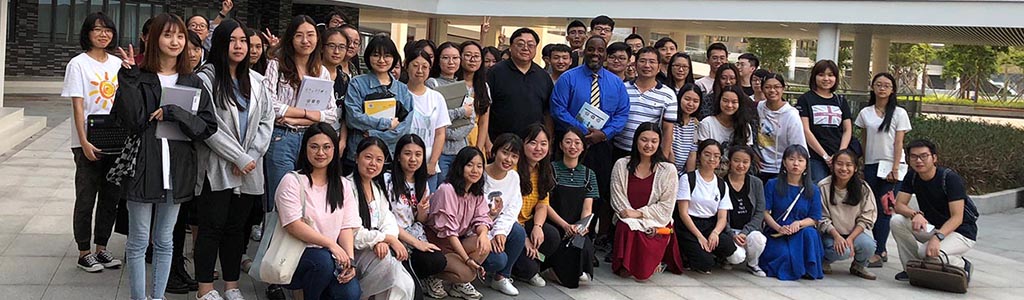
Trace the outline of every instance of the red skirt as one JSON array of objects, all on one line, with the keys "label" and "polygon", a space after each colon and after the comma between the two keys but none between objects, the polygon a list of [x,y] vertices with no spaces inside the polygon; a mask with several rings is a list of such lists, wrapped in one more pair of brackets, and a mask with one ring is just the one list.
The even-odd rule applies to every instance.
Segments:
[{"label": "red skirt", "polygon": [[[618,274],[620,270],[624,270],[630,274],[638,280],[646,280],[651,277],[660,263],[666,263],[669,271],[680,275],[683,269],[676,234],[648,236],[645,232],[630,230],[629,226],[620,221],[616,225],[613,254],[612,271]],[[668,227],[672,227],[671,223]]]}]

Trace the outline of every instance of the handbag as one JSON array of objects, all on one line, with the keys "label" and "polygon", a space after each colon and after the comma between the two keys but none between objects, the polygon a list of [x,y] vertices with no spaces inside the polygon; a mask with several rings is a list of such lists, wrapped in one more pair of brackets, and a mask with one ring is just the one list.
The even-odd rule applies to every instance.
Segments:
[{"label": "handbag", "polygon": [[[276,212],[268,212],[265,219],[265,231],[258,250],[248,274],[257,281],[273,284],[289,284],[306,247],[306,243],[290,234],[284,229]],[[300,201],[302,205],[302,216],[301,221],[307,224],[311,223],[305,213],[307,196],[300,176],[295,172],[290,173],[300,181]]]},{"label": "handbag", "polygon": [[[966,293],[970,280],[970,274],[965,268],[954,266],[949,263],[949,257],[944,251],[940,251],[939,261],[933,261],[914,259],[910,260],[905,268],[911,285],[931,289],[957,293]],[[965,266],[971,263],[964,258]]]}]

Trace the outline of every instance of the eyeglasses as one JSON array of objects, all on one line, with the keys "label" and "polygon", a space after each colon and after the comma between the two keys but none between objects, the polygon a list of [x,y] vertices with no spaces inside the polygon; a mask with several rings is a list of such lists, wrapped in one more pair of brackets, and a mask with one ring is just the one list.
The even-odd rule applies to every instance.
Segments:
[{"label": "eyeglasses", "polygon": [[537,43],[533,42],[528,43],[521,41],[517,41],[519,42],[515,42],[512,46],[518,49],[534,49],[537,47]]},{"label": "eyeglasses", "polygon": [[671,66],[672,69],[687,70],[691,67],[687,65],[676,64]]},{"label": "eyeglasses", "polygon": [[188,29],[195,30],[208,28],[208,26],[202,23],[191,23],[189,24],[188,25]]},{"label": "eyeglasses", "polygon": [[607,33],[612,31],[613,30],[611,27],[605,26],[595,26],[591,29],[596,32]]},{"label": "eyeglasses", "polygon": [[440,59],[440,61],[449,62],[458,61],[460,58],[457,56],[441,56]]},{"label": "eyeglasses", "polygon": [[920,155],[910,154],[906,158],[910,161],[923,161],[928,158],[932,156],[934,154],[929,153],[927,154]]},{"label": "eyeglasses", "polygon": [[609,56],[608,59],[610,61],[628,61],[628,57],[624,56]]},{"label": "eyeglasses", "polygon": [[329,43],[324,45],[324,49],[327,51],[337,51],[342,52],[347,51],[349,45],[345,44],[339,44]]},{"label": "eyeglasses", "polygon": [[92,27],[92,32],[99,34],[105,34],[112,35],[113,33],[113,29],[105,27],[94,27],[93,29]]},{"label": "eyeglasses", "polygon": [[874,87],[878,89],[884,89],[889,90],[887,89],[891,89],[894,87],[890,84],[874,84]]},{"label": "eyeglasses", "polygon": [[323,151],[323,153],[331,153],[333,150],[333,146],[329,145],[325,145],[321,147],[320,145],[313,144],[308,146],[308,149],[314,153],[317,153]]},{"label": "eyeglasses", "polygon": [[472,61],[477,62],[475,61],[480,61],[482,57],[479,55],[474,55],[470,56],[468,55],[464,55],[463,58],[464,59],[468,61]]}]

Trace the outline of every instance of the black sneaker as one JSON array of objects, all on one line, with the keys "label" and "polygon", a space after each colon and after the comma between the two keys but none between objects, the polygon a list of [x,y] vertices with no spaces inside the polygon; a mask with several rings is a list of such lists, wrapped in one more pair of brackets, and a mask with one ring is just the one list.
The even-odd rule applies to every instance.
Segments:
[{"label": "black sneaker", "polygon": [[895,275],[895,280],[905,282],[910,280],[909,275],[904,271],[901,272]]},{"label": "black sneaker", "polygon": [[122,265],[122,261],[116,258],[108,251],[104,250],[99,252],[95,256],[99,263],[103,265],[104,268],[111,269],[119,269]]},{"label": "black sneaker", "polygon": [[269,300],[285,300],[286,298],[284,290],[281,286],[277,285],[269,285],[266,290],[266,295]]},{"label": "black sneaker", "polygon": [[104,266],[102,265],[94,254],[91,253],[84,256],[82,256],[78,259],[77,266],[81,269],[87,272],[93,273],[100,272],[104,269]]},{"label": "black sneaker", "polygon": [[183,281],[178,275],[172,272],[169,276],[166,287],[166,292],[173,294],[186,294],[189,292],[189,288],[188,284]]}]

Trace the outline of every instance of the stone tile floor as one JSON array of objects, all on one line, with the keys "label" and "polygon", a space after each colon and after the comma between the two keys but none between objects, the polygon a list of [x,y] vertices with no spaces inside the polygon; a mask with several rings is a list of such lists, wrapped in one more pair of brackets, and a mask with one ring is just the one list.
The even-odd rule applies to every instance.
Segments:
[{"label": "stone tile floor", "polygon": [[[120,270],[109,270],[96,274],[86,274],[75,267],[77,250],[73,242],[71,220],[74,197],[74,166],[69,148],[71,122],[63,121],[31,140],[27,145],[0,158],[0,299],[128,299],[127,276]],[[1024,273],[1022,233],[1017,229],[1024,227],[1024,210],[1018,209],[1001,214],[983,216],[980,222],[981,234],[977,248],[968,255],[974,261],[976,273],[969,293],[962,295],[918,289],[892,279],[899,266],[894,243],[890,239],[889,248],[892,258],[885,268],[873,270],[880,276],[878,281],[867,281],[844,273],[848,262],[836,262],[836,273],[823,280],[786,282],[768,278],[757,278],[737,269],[733,271],[717,270],[711,276],[688,273],[681,275],[667,273],[654,276],[649,282],[641,283],[613,276],[607,263],[596,270],[595,281],[574,290],[549,285],[541,289],[516,282],[522,294],[516,299],[712,299],[898,299],[902,300],[943,298],[956,299],[1024,299]],[[265,299],[263,292],[265,285],[253,282],[243,275],[242,284],[246,299]],[[115,234],[110,243],[112,253],[123,253],[125,237]],[[478,285],[487,299],[510,298]],[[169,295],[168,300],[194,299],[195,295]]]}]

